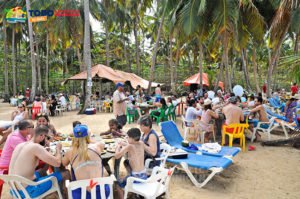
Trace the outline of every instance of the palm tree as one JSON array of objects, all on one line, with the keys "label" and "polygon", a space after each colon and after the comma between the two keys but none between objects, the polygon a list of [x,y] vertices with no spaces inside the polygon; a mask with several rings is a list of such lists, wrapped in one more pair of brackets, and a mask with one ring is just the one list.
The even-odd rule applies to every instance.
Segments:
[{"label": "palm tree", "polygon": [[84,58],[84,63],[87,69],[87,87],[86,91],[84,108],[83,110],[90,105],[91,87],[92,80],[91,73],[91,54],[90,39],[91,41],[90,34],[90,25],[89,16],[90,12],[89,5],[89,0],[84,0],[84,42],[84,54],[83,52]]},{"label": "palm tree", "polygon": [[15,49],[15,26],[17,25],[13,24],[12,25],[12,65],[13,81],[13,94],[15,97],[16,93],[16,64]]},{"label": "palm tree", "polygon": [[33,33],[32,22],[31,24],[30,19],[31,17],[29,13],[30,7],[30,0],[26,0],[26,6],[28,22],[29,37],[30,47],[31,58],[32,74],[32,83],[31,94],[30,98],[32,101],[35,96],[36,92],[36,70],[34,54],[34,48],[33,37]]}]

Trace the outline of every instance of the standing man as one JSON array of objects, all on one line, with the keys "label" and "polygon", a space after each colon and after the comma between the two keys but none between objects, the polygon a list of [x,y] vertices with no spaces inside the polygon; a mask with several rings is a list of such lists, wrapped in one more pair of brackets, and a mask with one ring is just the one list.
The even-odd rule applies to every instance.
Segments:
[{"label": "standing man", "polygon": [[116,84],[116,90],[113,95],[113,112],[118,122],[121,126],[123,126],[125,125],[127,121],[126,114],[126,103],[125,101],[129,99],[125,97],[124,90],[124,84],[120,82]]},{"label": "standing man", "polygon": [[25,96],[27,99],[28,101],[30,98],[30,96],[31,92],[29,88],[27,88],[25,92]]},{"label": "standing man", "polygon": [[155,95],[156,99],[155,102],[159,102],[161,98],[161,90],[160,85],[159,83],[155,89]]}]

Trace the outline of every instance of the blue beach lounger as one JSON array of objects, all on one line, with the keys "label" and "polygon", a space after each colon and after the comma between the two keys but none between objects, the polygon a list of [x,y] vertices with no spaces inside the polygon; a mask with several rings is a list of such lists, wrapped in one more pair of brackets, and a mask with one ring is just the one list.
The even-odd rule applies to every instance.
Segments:
[{"label": "blue beach lounger", "polygon": [[[168,121],[160,123],[162,134],[163,134],[165,138],[167,143],[173,147],[182,149],[186,151],[191,153],[195,153],[200,154],[213,156],[220,157],[228,157],[232,158],[233,157],[239,153],[241,149],[237,147],[222,147],[221,151],[217,153],[211,153],[204,151],[191,149],[187,147],[183,147],[181,144],[183,140],[183,139],[176,125],[173,121]],[[193,144],[198,147],[202,145],[200,144],[195,144],[197,143]]]},{"label": "blue beach lounger", "polygon": [[[214,176],[215,175],[221,172],[232,164],[232,160],[229,158],[221,157],[217,157],[205,155],[200,155],[193,153],[188,153],[188,158],[184,159],[175,159],[167,158],[167,162],[177,165],[180,165],[184,171],[185,171],[192,182],[195,186],[201,188],[209,182]],[[209,171],[211,171],[211,172],[206,179],[202,182],[201,183],[197,181],[197,180],[189,169],[189,167],[191,167]]]}]

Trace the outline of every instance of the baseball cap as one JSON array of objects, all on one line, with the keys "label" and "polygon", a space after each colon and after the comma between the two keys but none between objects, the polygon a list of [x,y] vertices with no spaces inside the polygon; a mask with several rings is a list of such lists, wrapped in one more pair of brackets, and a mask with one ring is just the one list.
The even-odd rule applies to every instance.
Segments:
[{"label": "baseball cap", "polygon": [[88,127],[86,125],[78,124],[78,126],[77,124],[73,130],[74,136],[74,137],[79,138],[88,136]]},{"label": "baseball cap", "polygon": [[124,84],[121,82],[119,82],[116,84],[116,88],[120,87],[124,87]]}]

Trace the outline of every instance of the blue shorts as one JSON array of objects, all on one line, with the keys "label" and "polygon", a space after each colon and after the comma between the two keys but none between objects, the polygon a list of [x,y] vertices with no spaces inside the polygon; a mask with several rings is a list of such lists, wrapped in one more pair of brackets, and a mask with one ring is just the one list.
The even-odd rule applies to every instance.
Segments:
[{"label": "blue shorts", "polygon": [[[25,188],[31,198],[35,198],[41,195],[50,189],[51,189],[52,185],[52,181],[50,180],[36,186],[32,186],[30,185]],[[49,175],[43,177],[42,178],[38,172],[35,172],[36,180],[35,178],[34,182],[38,182],[42,180],[46,179],[53,176],[56,177],[57,181],[60,182],[62,181],[62,176],[60,172],[55,172]],[[22,191],[19,191],[19,193],[22,199],[26,198]],[[15,196],[16,198],[17,196],[11,189],[10,194]]]},{"label": "blue shorts", "polygon": [[[81,199],[81,188],[77,188],[79,189],[76,189],[72,191],[72,195],[73,199]],[[101,199],[101,196],[100,187],[98,184],[96,187],[96,199]],[[107,199],[110,194],[110,189],[109,185],[105,185],[105,195]],[[85,199],[91,199],[91,193],[88,191],[87,191]]]},{"label": "blue shorts", "polygon": [[[131,175],[126,176],[123,180],[119,181],[118,180],[118,185],[122,188],[124,188],[125,187],[127,183],[127,179],[130,177],[133,177],[145,180],[147,180],[148,176],[147,173],[143,172],[141,173],[131,173]],[[136,183],[141,183],[139,182],[133,182]]]}]

